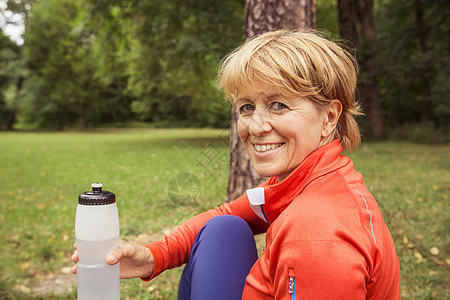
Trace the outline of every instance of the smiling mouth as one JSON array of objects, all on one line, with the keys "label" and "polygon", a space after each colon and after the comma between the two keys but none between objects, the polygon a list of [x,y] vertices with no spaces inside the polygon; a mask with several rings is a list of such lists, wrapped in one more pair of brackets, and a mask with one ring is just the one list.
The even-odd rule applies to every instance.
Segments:
[{"label": "smiling mouth", "polygon": [[261,153],[273,150],[277,148],[278,148],[284,144],[285,143],[279,143],[275,144],[268,144],[262,145],[254,144],[254,148],[257,152]]}]

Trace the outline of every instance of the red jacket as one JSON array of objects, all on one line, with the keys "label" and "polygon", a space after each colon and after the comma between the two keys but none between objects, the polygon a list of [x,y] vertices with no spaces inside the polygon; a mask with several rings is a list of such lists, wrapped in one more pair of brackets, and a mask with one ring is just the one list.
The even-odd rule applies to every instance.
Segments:
[{"label": "red jacket", "polygon": [[266,232],[266,248],[253,267],[247,277],[242,299],[400,299],[400,268],[393,241],[379,209],[378,204],[364,185],[362,175],[354,170],[353,163],[348,157],[340,155],[342,149],[337,139],[314,151],[286,178],[280,182],[274,177],[232,202],[193,217],[180,226],[177,230],[160,241],[145,246],[151,250],[155,261],[154,273],[148,280],[152,279],[167,269],[180,266],[187,261],[197,232],[213,216],[230,214],[240,216],[249,224],[255,234]]}]

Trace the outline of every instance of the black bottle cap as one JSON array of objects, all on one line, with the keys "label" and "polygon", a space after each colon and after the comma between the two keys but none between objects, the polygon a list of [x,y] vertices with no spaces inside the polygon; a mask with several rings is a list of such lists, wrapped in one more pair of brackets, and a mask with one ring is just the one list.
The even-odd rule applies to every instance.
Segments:
[{"label": "black bottle cap", "polygon": [[108,191],[102,191],[102,184],[100,183],[93,183],[92,185],[91,183],[92,190],[79,195],[78,200],[78,204],[83,205],[102,205],[111,204],[116,202],[115,195],[115,194]]}]

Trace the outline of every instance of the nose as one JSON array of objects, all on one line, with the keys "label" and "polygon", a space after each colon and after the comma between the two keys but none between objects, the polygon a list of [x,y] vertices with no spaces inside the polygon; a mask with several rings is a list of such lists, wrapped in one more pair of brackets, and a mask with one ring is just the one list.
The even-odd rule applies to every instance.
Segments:
[{"label": "nose", "polygon": [[248,126],[249,133],[253,136],[259,136],[272,130],[272,127],[270,123],[270,116],[267,108],[263,107],[256,107],[256,108],[249,122],[249,128]]}]

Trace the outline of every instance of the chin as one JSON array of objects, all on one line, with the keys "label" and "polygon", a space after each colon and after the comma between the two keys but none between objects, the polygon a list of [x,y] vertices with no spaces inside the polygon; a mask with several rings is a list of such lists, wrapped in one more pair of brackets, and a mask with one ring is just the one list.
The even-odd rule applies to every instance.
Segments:
[{"label": "chin", "polygon": [[279,176],[279,172],[274,171],[276,170],[259,169],[255,168],[256,173],[260,176],[263,177],[267,177],[267,178],[271,177],[275,177]]}]

